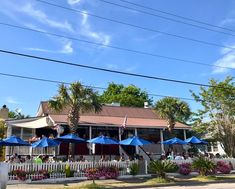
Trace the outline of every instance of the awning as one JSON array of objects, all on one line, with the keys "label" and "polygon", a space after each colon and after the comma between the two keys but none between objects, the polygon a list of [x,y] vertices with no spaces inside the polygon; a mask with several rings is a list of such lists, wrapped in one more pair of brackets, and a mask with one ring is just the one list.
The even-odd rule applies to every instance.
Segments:
[{"label": "awning", "polygon": [[25,128],[29,128],[33,129],[47,127],[52,126],[54,125],[52,121],[49,117],[37,117],[35,118],[31,118],[16,120],[7,120],[6,123],[8,126],[20,127]]}]

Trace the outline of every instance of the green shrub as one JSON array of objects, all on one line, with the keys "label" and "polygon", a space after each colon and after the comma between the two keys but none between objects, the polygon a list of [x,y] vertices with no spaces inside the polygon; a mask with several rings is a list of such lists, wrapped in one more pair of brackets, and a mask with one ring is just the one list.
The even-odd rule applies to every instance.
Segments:
[{"label": "green shrub", "polygon": [[68,164],[66,164],[65,169],[65,171],[66,177],[70,177],[71,175],[70,165]]},{"label": "green shrub", "polygon": [[169,161],[165,161],[155,160],[156,161],[151,161],[149,165],[149,169],[151,173],[153,173],[158,174],[156,175],[162,178],[166,178],[166,173],[171,172],[176,172],[179,168],[177,164],[173,162]]},{"label": "green shrub", "polygon": [[192,166],[192,168],[199,172],[200,175],[203,176],[210,174],[211,174],[215,173],[216,165],[214,162],[206,158],[201,156],[202,157],[200,157],[193,161]]},{"label": "green shrub", "polygon": [[134,176],[138,174],[139,170],[139,164],[137,163],[133,163],[130,167],[130,174]]}]

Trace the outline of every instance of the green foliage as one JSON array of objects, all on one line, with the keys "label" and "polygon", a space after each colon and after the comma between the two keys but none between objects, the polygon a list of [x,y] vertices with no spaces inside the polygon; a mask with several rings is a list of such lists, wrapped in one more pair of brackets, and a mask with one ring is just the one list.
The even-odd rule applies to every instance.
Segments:
[{"label": "green foliage", "polygon": [[72,176],[71,173],[70,166],[71,165],[67,164],[66,163],[65,170],[66,177],[71,177]]},{"label": "green foliage", "polygon": [[148,102],[150,106],[151,104],[152,106],[152,99],[150,98],[149,97],[146,91],[143,91],[139,88],[134,85],[130,85],[126,87],[124,85],[120,84],[110,83],[107,89],[103,93],[100,97],[102,103],[111,103],[116,102],[120,103],[121,106],[134,107],[144,107],[144,102]]},{"label": "green foliage", "polygon": [[97,112],[101,110],[102,106],[98,97],[98,93],[94,91],[90,88],[89,87],[85,87],[79,82],[74,82],[68,87],[63,84],[59,86],[58,93],[57,95],[52,98],[49,102],[49,106],[54,110],[60,112],[67,108],[69,112],[68,117],[68,121],[70,129],[71,132],[75,133],[78,127],[79,120],[80,116],[81,113],[86,112],[94,111]]},{"label": "green foliage", "polygon": [[206,158],[201,156],[202,157],[200,157],[193,161],[192,166],[192,168],[200,172],[198,173],[202,176],[204,176],[208,174],[213,173],[216,167],[216,164],[212,161]]},{"label": "green foliage", "polygon": [[155,107],[156,108],[154,108],[160,117],[168,120],[168,125],[169,131],[173,131],[171,130],[174,129],[175,125],[176,120],[177,121],[185,123],[189,120],[191,113],[191,111],[189,106],[187,103],[176,98],[170,97],[166,97],[156,102]]},{"label": "green foliage", "polygon": [[[5,136],[6,129],[5,124],[5,122],[4,121],[0,121],[0,139],[4,138]],[[5,156],[4,152],[5,154],[5,147],[1,146],[0,147],[0,161],[2,161],[6,158],[3,156]]]},{"label": "green foliage", "polygon": [[200,103],[202,107],[195,115],[194,126],[194,130],[201,134],[207,134],[217,141],[221,142],[227,155],[231,157],[235,157],[235,150],[234,146],[235,142],[235,117],[234,119],[235,111],[235,85],[232,77],[227,77],[224,81],[220,82],[212,79],[209,83],[210,87],[207,88],[201,87],[199,94],[192,93],[195,99]]},{"label": "green foliage", "polygon": [[153,178],[147,181],[149,182],[146,182],[152,185],[157,183],[160,184],[164,184],[172,182],[171,180],[165,178],[160,177],[154,178]]},{"label": "green foliage", "polygon": [[18,119],[23,119],[31,117],[29,115],[25,115],[21,113],[21,112],[16,109],[15,111],[9,111],[8,116],[9,118]]},{"label": "green foliage", "polygon": [[139,169],[139,164],[137,163],[133,163],[130,167],[130,175],[134,176],[138,174],[140,167]]},{"label": "green foliage", "polygon": [[151,161],[149,165],[149,169],[151,173],[155,173],[156,174],[160,177],[162,178],[166,178],[166,173],[171,172],[176,172],[179,168],[177,164],[173,162],[169,161],[153,160],[155,161]]},{"label": "green foliage", "polygon": [[78,188],[87,189],[104,189],[105,187],[95,184],[97,183],[93,183],[91,184],[85,185],[81,187]]}]

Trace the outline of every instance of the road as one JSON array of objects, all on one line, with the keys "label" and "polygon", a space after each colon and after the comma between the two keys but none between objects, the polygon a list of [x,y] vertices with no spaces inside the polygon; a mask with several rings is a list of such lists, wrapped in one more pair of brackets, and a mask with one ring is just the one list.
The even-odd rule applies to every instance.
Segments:
[{"label": "road", "polygon": [[[147,188],[147,187],[142,188],[144,187],[138,188],[140,187],[134,187],[137,189],[235,189],[235,183],[209,183],[211,184],[205,183],[198,183],[197,185],[193,185],[185,184],[187,185],[180,184],[180,186],[167,186],[151,187]],[[20,185],[20,184],[18,185],[9,185],[8,184],[7,189],[42,189],[51,188],[55,189],[56,188],[66,188],[65,185],[61,184],[53,184],[43,185],[37,184],[39,185],[24,184]],[[133,187],[129,187],[127,188],[131,188]],[[124,187],[121,188],[124,189]]]}]

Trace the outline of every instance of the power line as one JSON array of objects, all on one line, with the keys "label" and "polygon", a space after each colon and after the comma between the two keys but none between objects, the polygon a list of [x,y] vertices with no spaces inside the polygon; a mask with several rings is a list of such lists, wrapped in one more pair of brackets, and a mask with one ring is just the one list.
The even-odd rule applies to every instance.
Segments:
[{"label": "power line", "polygon": [[140,74],[136,73],[127,72],[114,70],[98,67],[85,65],[83,64],[78,64],[71,62],[53,59],[29,54],[25,54],[17,52],[0,49],[0,53],[10,54],[12,55],[24,57],[28,58],[41,60],[49,62],[54,62],[54,63],[66,65],[79,67],[88,69],[97,70],[99,71],[113,73],[122,75],[126,75],[130,76],[143,78],[148,79],[164,81],[176,83],[198,86],[210,87],[214,87],[214,86],[206,84],[199,83],[187,81],[171,79],[167,78],[153,76]]},{"label": "power line", "polygon": [[197,61],[190,60],[179,58],[167,56],[159,54],[152,53],[141,51],[136,50],[122,47],[112,45],[108,45],[101,43],[94,42],[78,38],[72,37],[54,33],[43,31],[21,26],[19,26],[7,23],[0,22],[0,26],[1,25],[13,28],[25,30],[42,34],[49,35],[53,36],[67,39],[80,42],[91,44],[98,46],[101,46],[110,48],[122,51],[124,51],[139,54],[144,55],[161,58],[171,60],[182,62],[187,62],[187,63],[199,65],[211,67],[215,67],[227,69],[235,70],[235,68],[223,66],[215,65],[213,65]]},{"label": "power line", "polygon": [[227,46],[215,43],[202,40],[197,39],[184,36],[170,33],[161,31],[159,30],[154,29],[141,26],[137,25],[136,25],[118,20],[113,19],[96,15],[91,13],[87,13],[87,12],[76,9],[70,8],[56,4],[51,3],[43,0],[34,0],[41,3],[56,7],[66,10],[72,11],[74,12],[78,12],[78,13],[87,15],[111,22],[112,22],[124,25],[139,29],[156,33],[161,33],[159,34],[167,35],[173,37],[190,41],[207,45],[220,47],[232,49],[234,50],[235,48],[231,47],[232,46]]},{"label": "power line", "polygon": [[[35,77],[31,77],[23,75],[19,75],[6,73],[0,72],[0,75],[3,76],[16,78],[23,79],[38,81],[51,83],[62,84],[66,84],[68,85],[72,83],[62,81],[46,79],[42,78]],[[161,97],[171,97],[180,99],[185,100],[195,101],[195,99],[182,97],[170,96],[163,95],[150,93],[146,93],[150,96]],[[81,86],[88,87],[101,90],[107,90],[107,88],[94,86],[87,85],[83,85]]]},{"label": "power line", "polygon": [[124,2],[128,4],[130,4],[138,7],[143,8],[154,11],[162,13],[168,15],[176,17],[182,19],[190,21],[201,24],[216,28],[225,30],[233,32],[235,32],[235,30],[229,29],[231,28],[226,28],[221,26],[215,25],[202,21],[191,18],[190,18],[183,16],[175,14],[165,11],[164,11],[150,7],[142,5],[142,4],[135,3],[125,0],[120,0],[118,1]]},{"label": "power line", "polygon": [[160,18],[166,20],[174,22],[179,23],[190,26],[202,29],[209,31],[210,31],[222,34],[233,36],[235,36],[235,34],[225,32],[212,29],[211,29],[207,27],[197,25],[186,22],[172,18],[167,17],[155,14],[145,11],[134,8],[119,4],[104,0],[98,0],[104,3],[120,7],[130,10],[133,10],[137,12],[152,16]]}]

